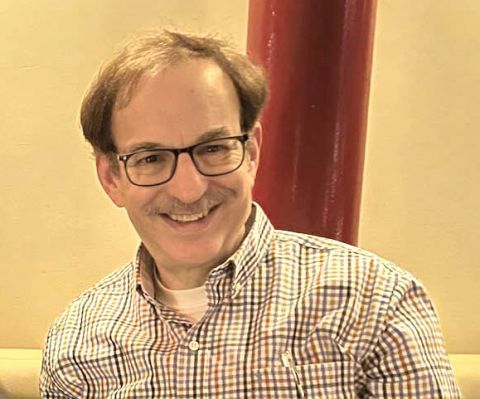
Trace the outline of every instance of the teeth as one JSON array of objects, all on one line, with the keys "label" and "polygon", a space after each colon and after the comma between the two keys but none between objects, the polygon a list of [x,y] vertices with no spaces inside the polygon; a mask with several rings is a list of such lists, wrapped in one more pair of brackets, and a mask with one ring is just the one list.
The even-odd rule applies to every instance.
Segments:
[{"label": "teeth", "polygon": [[206,216],[206,214],[200,213],[196,214],[168,214],[169,218],[170,218],[175,221],[180,222],[191,222],[196,221]]}]

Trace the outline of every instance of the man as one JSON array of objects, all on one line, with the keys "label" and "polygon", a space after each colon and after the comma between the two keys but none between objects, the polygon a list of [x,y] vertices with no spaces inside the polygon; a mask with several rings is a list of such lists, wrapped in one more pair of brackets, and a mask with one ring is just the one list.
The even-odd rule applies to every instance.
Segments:
[{"label": "man", "polygon": [[106,63],[83,100],[81,119],[84,135],[94,148],[98,177],[106,193],[117,206],[125,208],[142,242],[135,261],[102,280],[75,300],[51,328],[45,346],[41,380],[41,396],[49,398],[454,398],[460,397],[444,347],[435,312],[422,286],[412,276],[373,254],[331,240],[275,230],[258,204],[252,203],[252,190],[259,161],[262,133],[258,118],[266,96],[266,83],[261,70],[217,40],[168,32],[155,32],[133,40]]}]

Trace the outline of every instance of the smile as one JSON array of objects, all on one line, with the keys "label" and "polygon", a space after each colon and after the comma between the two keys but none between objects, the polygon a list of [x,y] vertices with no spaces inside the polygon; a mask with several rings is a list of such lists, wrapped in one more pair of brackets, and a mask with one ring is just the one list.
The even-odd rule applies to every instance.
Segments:
[{"label": "smile", "polygon": [[200,221],[204,219],[213,211],[219,206],[215,205],[205,210],[200,212],[183,214],[177,213],[164,213],[161,215],[174,222],[182,224],[186,224]]},{"label": "smile", "polygon": [[205,217],[208,213],[207,211],[207,213],[189,214],[167,214],[168,217],[174,221],[179,222],[191,222],[199,220]]}]

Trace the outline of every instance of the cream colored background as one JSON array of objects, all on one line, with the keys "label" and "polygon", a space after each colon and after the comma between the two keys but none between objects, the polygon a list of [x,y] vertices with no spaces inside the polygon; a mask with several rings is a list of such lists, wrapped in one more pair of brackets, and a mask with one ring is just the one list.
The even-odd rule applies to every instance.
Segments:
[{"label": "cream colored background", "polygon": [[379,0],[373,65],[362,206],[361,212],[360,245],[391,259],[420,278],[426,284],[440,314],[442,326],[450,352],[465,353],[480,353],[480,268],[477,251],[480,222],[480,131],[480,2],[476,0]]},{"label": "cream colored background", "polygon": [[[1,85],[0,104],[2,208],[0,303],[0,347],[40,348],[49,324],[71,299],[111,270],[128,262],[136,250],[137,238],[123,212],[113,207],[96,182],[93,163],[78,126],[78,109],[82,94],[101,60],[132,31],[158,25],[166,25],[189,30],[225,32],[243,50],[245,45],[248,4],[246,0],[227,2],[223,0],[169,0],[109,1],[83,0],[55,1],[3,0],[0,4],[0,57]],[[361,245],[392,259],[421,278],[428,287],[437,304],[450,352],[479,352],[480,319],[476,306],[480,296],[474,285],[480,277],[474,256],[479,219],[477,207],[480,196],[476,175],[480,168],[477,106],[479,102],[480,32],[478,25],[480,5],[477,0],[408,0],[380,0],[378,13],[360,241]]]}]

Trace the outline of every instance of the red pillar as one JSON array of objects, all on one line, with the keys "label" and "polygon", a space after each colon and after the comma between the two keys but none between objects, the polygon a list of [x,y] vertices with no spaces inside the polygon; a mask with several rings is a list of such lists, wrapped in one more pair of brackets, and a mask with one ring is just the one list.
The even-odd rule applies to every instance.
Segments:
[{"label": "red pillar", "polygon": [[250,0],[247,49],[251,58],[265,68],[269,81],[269,99],[262,118],[264,128],[262,154],[254,192],[255,199],[262,205],[277,228],[299,231],[328,237],[355,244],[357,240],[365,141],[376,0]]}]

